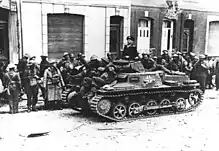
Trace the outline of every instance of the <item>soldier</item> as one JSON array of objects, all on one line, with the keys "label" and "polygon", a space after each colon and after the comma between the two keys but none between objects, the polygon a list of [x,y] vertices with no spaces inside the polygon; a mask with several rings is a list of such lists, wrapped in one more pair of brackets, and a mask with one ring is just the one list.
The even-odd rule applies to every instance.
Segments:
[{"label": "soldier", "polygon": [[[41,55],[40,70],[40,78],[43,78],[44,74],[44,71],[48,68],[50,64],[47,59],[47,56],[45,55]],[[43,97],[45,100],[45,91],[44,87],[40,84],[39,83],[39,87],[41,91]]]},{"label": "soldier", "polygon": [[19,96],[21,85],[21,80],[19,75],[20,74],[15,72],[15,67],[16,69],[15,65],[11,64],[9,64],[7,68],[8,68],[8,73],[5,74],[3,82],[4,84],[4,86],[7,90],[7,94],[9,103],[10,111],[11,114],[18,113]]},{"label": "soldier", "polygon": [[127,41],[127,45],[125,45],[122,55],[122,58],[126,57],[124,56],[129,56],[130,60],[134,60],[134,58],[138,56],[138,54],[136,46],[134,44],[134,39],[135,41],[134,37],[130,36],[129,35],[126,39]]},{"label": "soldier", "polygon": [[199,56],[199,60],[195,65],[194,63],[193,69],[196,74],[195,76],[195,80],[197,80],[200,84],[200,86],[203,92],[205,92],[206,83],[206,79],[208,74],[208,66],[206,62],[205,61],[205,55],[201,55]]},{"label": "soldier", "polygon": [[163,50],[163,54],[161,56],[163,60],[164,58],[166,62],[169,63],[170,61],[170,57],[167,50]]},{"label": "soldier", "polygon": [[168,69],[172,71],[180,71],[180,67],[181,65],[179,61],[178,55],[176,54],[174,54],[172,60],[168,63],[167,68]]},{"label": "soldier", "polygon": [[68,52],[65,52],[62,59],[58,64],[57,66],[60,70],[61,73],[64,80],[64,83],[67,84],[68,84],[69,80],[68,82],[68,74],[70,62],[70,56]]},{"label": "soldier", "polygon": [[24,87],[26,78],[26,72],[28,67],[27,66],[29,55],[27,54],[25,54],[21,60],[19,60],[17,67],[19,74],[21,78],[21,86],[22,84],[21,89],[21,93],[23,93],[24,89],[23,91]]},{"label": "soldier", "polygon": [[155,68],[155,63],[153,59],[151,58],[150,58],[149,54],[143,54],[142,57],[143,55],[142,62],[142,63],[146,71],[153,71]]},{"label": "soldier", "polygon": [[215,72],[215,65],[216,67],[215,63],[214,58],[210,57],[207,57],[207,60],[209,69],[209,73],[207,78],[207,82],[206,83],[209,89],[210,89],[215,86],[214,85],[212,82],[212,78]]},{"label": "soldier", "polygon": [[25,82],[25,91],[27,95],[27,102],[28,112],[33,111],[37,111],[36,106],[38,99],[38,88],[39,90],[38,84],[38,80],[41,78],[37,75],[39,75],[39,69],[36,63],[32,60],[28,65],[29,66],[27,76],[27,78]]},{"label": "soldier", "polygon": [[85,77],[82,83],[82,86],[80,90],[80,94],[82,98],[87,96],[84,96],[89,92],[90,92],[92,88],[98,89],[103,86],[107,84],[111,84],[112,83],[117,81],[115,81],[117,76],[116,75],[116,68],[113,64],[109,64],[106,68],[105,72],[101,75],[99,76],[93,76],[92,78],[88,77]]},{"label": "soldier", "polygon": [[45,55],[41,55],[40,69],[40,77],[43,77],[45,69],[50,65],[50,64],[47,59],[47,56]]}]

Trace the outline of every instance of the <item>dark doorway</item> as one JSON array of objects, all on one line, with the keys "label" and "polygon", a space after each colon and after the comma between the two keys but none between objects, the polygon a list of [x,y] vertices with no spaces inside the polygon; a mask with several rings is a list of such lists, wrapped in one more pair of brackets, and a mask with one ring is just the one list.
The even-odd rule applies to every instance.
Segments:
[{"label": "dark doorway", "polygon": [[192,52],[193,46],[193,41],[194,25],[194,21],[192,20],[185,20],[184,24],[183,37],[183,51],[186,52]]},{"label": "dark doorway", "polygon": [[49,58],[58,59],[62,57],[64,52],[68,52],[72,53],[77,54],[80,52],[83,52],[84,34],[84,16],[82,15],[68,14],[48,14],[48,52]]},{"label": "dark doorway", "polygon": [[9,13],[8,10],[0,8],[0,56],[2,55],[7,58],[9,58],[9,45],[8,30],[8,17]]},{"label": "dark doorway", "polygon": [[123,47],[123,22],[124,18],[120,16],[111,16],[110,19],[110,53],[112,54],[113,58],[118,57],[120,57],[120,51]]}]

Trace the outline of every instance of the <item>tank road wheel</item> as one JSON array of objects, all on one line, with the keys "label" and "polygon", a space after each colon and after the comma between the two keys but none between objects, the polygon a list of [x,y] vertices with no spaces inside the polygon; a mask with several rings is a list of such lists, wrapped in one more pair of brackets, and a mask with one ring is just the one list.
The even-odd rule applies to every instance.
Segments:
[{"label": "tank road wheel", "polygon": [[136,111],[140,106],[140,104],[136,102],[134,102],[130,104],[128,108],[128,115],[132,117],[136,116]]},{"label": "tank road wheel", "polygon": [[115,105],[112,110],[112,114],[114,118],[119,120],[123,119],[126,115],[127,112],[126,107],[124,104],[120,103],[119,103]]},{"label": "tank road wheel", "polygon": [[104,99],[102,100],[100,100],[97,105],[97,109],[99,113],[104,115],[108,113],[111,107],[111,103],[110,100]]},{"label": "tank road wheel", "polygon": [[[171,103],[169,99],[163,99],[160,104],[161,107],[166,105],[170,105]],[[169,108],[163,108],[159,111],[162,113],[164,113],[164,114],[169,112]]]},{"label": "tank road wheel", "polygon": [[[157,102],[154,100],[149,100],[148,104],[147,102],[147,107],[157,106]],[[152,115],[156,114],[157,110],[155,109],[150,109],[152,110],[148,110],[147,113],[148,115]]]},{"label": "tank road wheel", "polygon": [[176,101],[175,106],[176,104],[176,110],[180,112],[181,111],[185,110],[186,108],[186,100],[183,98],[178,98]]},{"label": "tank road wheel", "polygon": [[198,89],[196,90],[195,91],[190,93],[189,96],[188,101],[191,106],[193,106],[199,102],[201,101],[202,97],[202,91]]}]

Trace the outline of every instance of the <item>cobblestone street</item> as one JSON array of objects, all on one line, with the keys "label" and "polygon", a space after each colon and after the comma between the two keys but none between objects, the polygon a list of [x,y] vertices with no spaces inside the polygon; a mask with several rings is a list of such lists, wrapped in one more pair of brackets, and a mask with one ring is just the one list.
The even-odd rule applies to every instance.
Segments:
[{"label": "cobblestone street", "polygon": [[[218,100],[219,92],[212,90],[207,90],[203,104],[194,112],[178,115],[163,116],[154,118],[142,119],[138,121],[114,123],[100,122],[97,118],[93,117],[87,118],[83,117],[76,112],[70,109],[57,110],[53,111],[42,111],[27,113],[25,110],[25,102],[20,103],[20,109],[21,113],[13,115],[7,113],[8,109],[8,106],[4,106],[0,108],[0,150],[9,151],[53,151],[57,150],[64,151],[79,151],[83,150],[110,151],[136,150],[165,151],[206,151],[219,150],[217,139],[219,132],[219,121],[217,120],[219,117],[219,102]],[[48,135],[37,137],[26,137],[30,134],[35,133],[45,133]]]}]

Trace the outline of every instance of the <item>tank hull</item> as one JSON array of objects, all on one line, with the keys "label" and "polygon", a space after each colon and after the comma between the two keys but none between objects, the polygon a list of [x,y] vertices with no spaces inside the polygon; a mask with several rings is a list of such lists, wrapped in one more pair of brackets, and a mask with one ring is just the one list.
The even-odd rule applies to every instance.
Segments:
[{"label": "tank hull", "polygon": [[[92,99],[88,101],[90,106],[90,108],[93,112],[102,117],[106,118],[110,120],[120,122],[118,121],[135,120],[141,118],[151,117],[164,115],[184,113],[192,111],[198,107],[201,103],[203,99],[203,92],[199,89],[197,84],[193,85],[186,86],[165,87],[161,88],[132,90],[128,91],[109,92],[99,91]],[[101,104],[109,104],[106,106]]]}]

